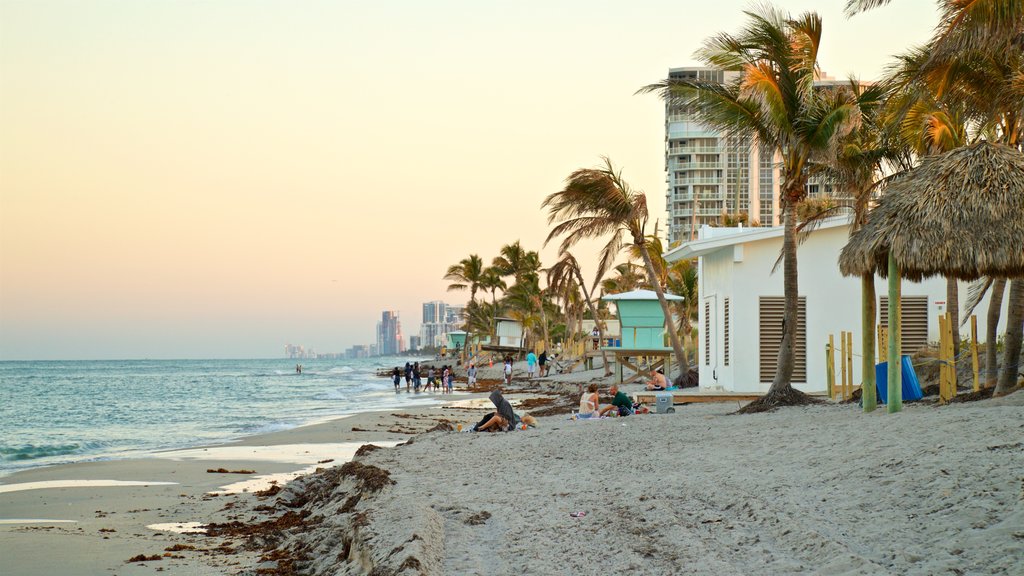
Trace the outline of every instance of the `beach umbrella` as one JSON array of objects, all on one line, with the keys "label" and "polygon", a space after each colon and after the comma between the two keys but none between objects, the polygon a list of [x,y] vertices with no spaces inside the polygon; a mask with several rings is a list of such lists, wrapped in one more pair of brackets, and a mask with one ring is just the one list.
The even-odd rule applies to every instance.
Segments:
[{"label": "beach umbrella", "polygon": [[847,277],[873,273],[889,278],[890,325],[889,336],[889,398],[897,398],[895,406],[890,399],[889,412],[899,411],[899,301],[900,277],[916,280],[935,275],[970,280],[985,276],[1024,279],[1024,154],[1013,148],[987,142],[979,142],[929,158],[891,183],[863,227],[852,235],[839,258],[840,271]]}]

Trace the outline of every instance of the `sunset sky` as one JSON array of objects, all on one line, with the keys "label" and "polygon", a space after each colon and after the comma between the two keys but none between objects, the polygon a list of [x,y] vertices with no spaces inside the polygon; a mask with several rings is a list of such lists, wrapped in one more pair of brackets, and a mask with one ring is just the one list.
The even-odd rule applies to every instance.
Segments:
[{"label": "sunset sky", "polygon": [[[444,269],[473,252],[489,262],[502,245],[521,240],[526,248],[540,250],[548,227],[538,205],[575,168],[592,166],[608,154],[636,188],[646,190],[653,215],[665,219],[664,112],[657,97],[633,95],[638,88],[666,77],[669,67],[696,65],[692,52],[712,33],[739,30],[748,0],[684,1],[320,1],[0,1],[0,359],[219,358],[278,357],[287,342],[331,353],[372,341],[382,309],[400,310],[405,336],[417,333],[425,300],[462,302],[468,295],[445,292]],[[934,0],[904,0],[849,20],[842,15],[843,0],[777,2],[793,12],[815,8],[824,16],[822,68],[831,75],[876,79],[895,54],[926,40],[937,21]],[[554,259],[554,248],[541,252],[546,264]]]}]

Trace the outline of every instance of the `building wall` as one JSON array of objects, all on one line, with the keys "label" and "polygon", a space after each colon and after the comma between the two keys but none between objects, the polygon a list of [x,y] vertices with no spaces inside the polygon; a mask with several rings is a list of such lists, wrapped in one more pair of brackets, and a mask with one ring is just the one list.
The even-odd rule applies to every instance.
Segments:
[{"label": "building wall", "polygon": [[[761,382],[759,375],[759,296],[783,296],[783,267],[772,275],[771,270],[780,254],[782,237],[732,246],[703,257],[699,261],[700,292],[698,352],[701,388],[719,386],[727,390],[741,392],[766,392],[771,382]],[[861,345],[861,294],[860,279],[843,277],[838,270],[837,261],[839,253],[848,240],[848,225],[816,230],[798,249],[799,294],[806,298],[807,330],[807,384],[794,387],[809,392],[826,391],[825,347],[830,333],[835,335],[837,347],[840,331],[852,331],[854,349],[853,380],[858,386],[862,379],[860,363]],[[938,341],[938,316],[946,311],[945,301],[946,280],[936,276],[918,283],[903,280],[902,296],[928,295],[928,321],[929,341]],[[723,365],[723,300],[730,298],[730,366]],[[979,335],[984,336],[987,296],[977,310]],[[705,321],[705,302],[711,302],[710,354],[706,353],[705,344],[709,336]],[[875,278],[876,297],[887,295],[887,280]],[[960,283],[961,302],[966,294],[967,283]],[[960,333],[969,338],[969,325]]]}]

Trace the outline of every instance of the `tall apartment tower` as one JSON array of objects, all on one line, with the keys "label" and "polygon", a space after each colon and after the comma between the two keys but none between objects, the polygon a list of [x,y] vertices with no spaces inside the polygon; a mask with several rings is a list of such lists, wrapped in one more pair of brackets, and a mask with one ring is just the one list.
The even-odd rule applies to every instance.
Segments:
[{"label": "tall apartment tower", "polygon": [[405,347],[402,338],[399,316],[398,311],[383,311],[381,320],[377,326],[377,351],[379,355],[388,355],[397,354],[404,351]]},{"label": "tall apartment tower", "polygon": [[[777,225],[779,220],[777,171],[772,153],[765,150],[751,137],[730,137],[695,120],[690,111],[666,101],[666,153],[668,228],[669,245],[693,238],[702,224],[718,224],[723,213],[733,215],[745,213],[751,223],[757,222],[761,225]],[[686,67],[669,69],[669,79],[695,79],[721,83],[735,78],[735,73],[712,68]]]},{"label": "tall apartment tower", "polygon": [[[665,127],[667,184],[668,236],[669,246],[693,238],[702,224],[718,225],[724,213],[729,215],[746,214],[750,225],[777,226],[781,221],[779,198],[780,175],[778,167],[780,160],[773,150],[766,149],[751,136],[729,137],[715,129],[695,121],[690,111],[667,102]],[[685,67],[669,69],[669,79],[694,79],[722,83],[736,79],[736,73],[713,68]],[[811,178],[807,185],[808,198],[830,197],[837,204],[849,204],[851,199],[837,197],[829,184]],[[822,89],[848,87],[848,81],[833,79],[822,73],[814,85]]]}]

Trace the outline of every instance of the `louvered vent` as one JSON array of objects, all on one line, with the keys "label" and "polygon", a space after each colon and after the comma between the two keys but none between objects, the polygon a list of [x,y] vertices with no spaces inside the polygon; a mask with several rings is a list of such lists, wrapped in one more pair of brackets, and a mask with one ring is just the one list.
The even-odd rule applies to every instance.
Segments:
[{"label": "louvered vent", "polygon": [[[902,308],[902,320],[901,353],[905,355],[911,355],[928,345],[928,296],[901,296]],[[888,296],[881,296],[879,305],[880,315],[880,322],[882,326],[887,326],[888,320]]]},{"label": "louvered vent", "polygon": [[[768,296],[762,296],[759,300],[759,322],[760,382],[771,382],[774,378],[778,363],[778,358],[782,337],[782,329],[784,314],[784,297]],[[806,383],[806,297],[799,297],[798,304],[798,323],[794,348],[794,371],[791,379],[791,383]]]},{"label": "louvered vent", "polygon": [[729,298],[724,298],[723,323],[723,329],[724,343],[723,360],[724,366],[730,366],[730,302]]},{"label": "louvered vent", "polygon": [[710,303],[705,301],[705,307],[704,337],[705,347],[704,364],[709,367],[710,364],[710,339]]}]

